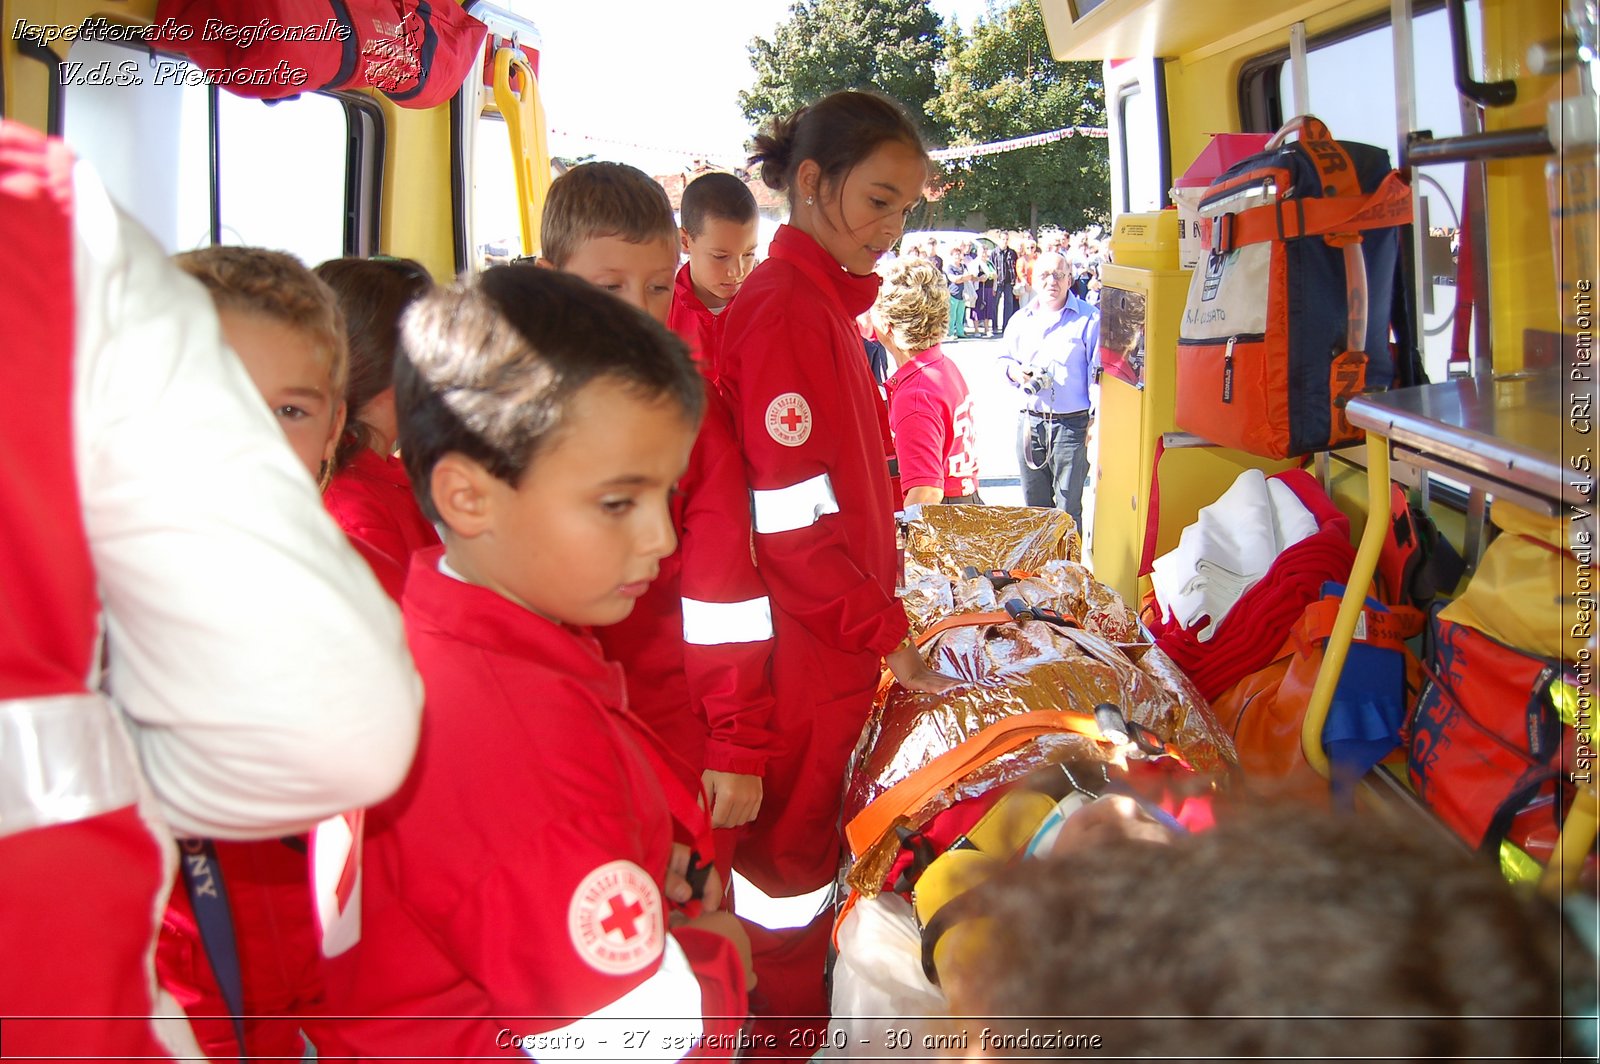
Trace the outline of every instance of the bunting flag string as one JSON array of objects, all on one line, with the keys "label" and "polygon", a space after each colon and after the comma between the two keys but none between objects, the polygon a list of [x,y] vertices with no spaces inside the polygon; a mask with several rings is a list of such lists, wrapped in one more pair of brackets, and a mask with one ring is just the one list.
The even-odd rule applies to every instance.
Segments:
[{"label": "bunting flag string", "polygon": [[733,165],[743,165],[743,156],[733,153],[681,148],[616,139],[557,129],[551,129],[552,135],[590,143],[622,147],[662,154],[682,156],[687,158],[728,163],[737,160]]},{"label": "bunting flag string", "polygon": [[1104,140],[1108,135],[1108,129],[1099,127],[1073,126],[1006,140],[974,145],[963,145],[931,150],[928,155],[935,161],[943,162],[997,154],[1052,143],[1077,135]]},{"label": "bunting flag string", "polygon": [[[1108,130],[1101,127],[1071,126],[1005,140],[971,145],[961,145],[935,149],[929,152],[930,158],[939,162],[954,161],[1003,153],[1052,143],[1075,136],[1103,139],[1108,136]],[[735,157],[718,152],[669,147],[608,138],[563,130],[551,130],[551,134],[592,143],[610,145],[726,163]],[[742,165],[741,159],[731,165]]]}]

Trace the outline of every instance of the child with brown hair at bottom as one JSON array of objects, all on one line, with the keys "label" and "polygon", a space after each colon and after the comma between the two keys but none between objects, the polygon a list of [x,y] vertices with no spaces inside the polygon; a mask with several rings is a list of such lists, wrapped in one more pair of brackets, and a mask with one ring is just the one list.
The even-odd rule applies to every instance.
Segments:
[{"label": "child with brown hair at bottom", "polygon": [[[424,511],[443,527],[443,546],[414,554],[402,604],[409,642],[427,691],[424,732],[415,769],[396,797],[368,813],[361,943],[328,963],[329,1000],[344,1018],[325,1053],[383,1060],[426,1055],[456,1059],[608,1044],[616,1057],[648,1016],[650,1056],[729,1055],[745,1013],[747,942],[731,914],[693,910],[683,835],[702,845],[709,831],[695,800],[664,771],[627,704],[621,671],[603,658],[587,628],[619,622],[633,610],[675,545],[668,503],[688,459],[703,406],[703,386],[681,342],[643,314],[573,278],[525,265],[500,267],[419,300],[405,315],[395,384],[402,454]],[[709,910],[720,892],[713,882],[705,892]]]},{"label": "child with brown hair at bottom", "polygon": [[1219,811],[1217,828],[1197,834],[1170,835],[1125,798],[1102,799],[1067,820],[1050,858],[1022,862],[950,903],[932,921],[948,927],[938,972],[970,1057],[1092,1056],[1095,1052],[1170,1060],[1307,1060],[1556,1059],[1562,1043],[1562,928],[1555,910],[1516,895],[1491,862],[1470,856],[1420,823],[1404,833],[1390,824],[1295,807]]},{"label": "child with brown hair at bottom", "polygon": [[[679,547],[661,562],[661,573],[626,620],[595,630],[608,656],[624,665],[631,706],[656,735],[676,776],[696,794],[702,789],[715,832],[715,865],[727,885],[738,836],[760,810],[771,737],[766,725],[773,703],[769,672],[773,648],[771,606],[752,556],[748,485],[728,409],[719,392],[705,384],[705,415],[671,507]],[[641,171],[623,164],[601,162],[579,165],[553,183],[543,214],[544,263],[606,289],[666,325],[674,300],[672,274],[678,258],[678,231],[665,190]],[[702,374],[708,371],[708,351],[695,351]]]}]

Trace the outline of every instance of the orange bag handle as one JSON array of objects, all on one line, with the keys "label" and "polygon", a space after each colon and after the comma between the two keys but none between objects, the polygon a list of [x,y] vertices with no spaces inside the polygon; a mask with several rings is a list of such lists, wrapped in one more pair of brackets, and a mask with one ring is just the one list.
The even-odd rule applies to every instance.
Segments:
[{"label": "orange bag handle", "polygon": [[875,799],[845,826],[845,835],[853,856],[859,858],[867,848],[892,829],[899,818],[921,808],[935,795],[979,767],[1039,736],[1063,732],[1075,733],[1104,742],[1101,730],[1092,716],[1066,711],[1031,711],[1006,718],[990,725],[915,771]]},{"label": "orange bag handle", "polygon": [[1348,153],[1332,135],[1325,123],[1311,115],[1298,115],[1290,119],[1267,142],[1265,150],[1274,150],[1282,146],[1292,133],[1298,133],[1299,142],[1317,168],[1323,185],[1325,196],[1359,196],[1361,192],[1357,173]]}]

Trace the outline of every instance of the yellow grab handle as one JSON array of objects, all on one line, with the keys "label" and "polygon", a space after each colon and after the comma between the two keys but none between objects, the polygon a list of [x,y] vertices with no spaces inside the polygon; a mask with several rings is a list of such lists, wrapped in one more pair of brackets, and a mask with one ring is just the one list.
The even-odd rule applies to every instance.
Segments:
[{"label": "yellow grab handle", "polygon": [[1376,571],[1387,527],[1384,517],[1390,508],[1389,445],[1387,438],[1368,429],[1366,436],[1368,491],[1368,517],[1349,579],[1332,631],[1329,636],[1302,726],[1301,737],[1302,749],[1307,762],[1325,778],[1330,774],[1329,761],[1323,746],[1322,734],[1335,690],[1372,580]]},{"label": "yellow grab handle", "polygon": [[[551,162],[549,154],[547,125],[536,76],[524,53],[514,47],[502,46],[495,52],[494,89],[496,104],[507,126],[515,175],[523,250],[524,255],[536,255],[540,249],[540,219],[551,182]],[[521,93],[512,88],[513,67],[523,80]]]}]

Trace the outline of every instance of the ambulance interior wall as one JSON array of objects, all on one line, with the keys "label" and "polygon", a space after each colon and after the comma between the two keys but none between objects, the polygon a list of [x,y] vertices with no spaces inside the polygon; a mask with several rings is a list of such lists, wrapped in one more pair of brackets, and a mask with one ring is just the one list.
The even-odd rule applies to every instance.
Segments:
[{"label": "ambulance interior wall", "polygon": [[[1559,329],[1543,158],[1490,161],[1487,165],[1486,211],[1489,248],[1490,349],[1496,374],[1523,370],[1526,331]],[[1240,40],[1219,26],[1216,44],[1164,61],[1167,115],[1174,173],[1182,171],[1204,148],[1213,132],[1243,130],[1239,101],[1239,75],[1246,61],[1288,46],[1288,28]],[[1526,61],[1529,45],[1559,36],[1561,0],[1482,0],[1482,31],[1473,66],[1481,80],[1515,79],[1519,96],[1513,106],[1489,110],[1485,127],[1492,130],[1544,124],[1546,105],[1561,94],[1561,78],[1531,74]],[[1169,506],[1167,491],[1181,491],[1187,499],[1216,499],[1245,465],[1229,452],[1212,452],[1210,461],[1187,459],[1180,489],[1166,487],[1179,477],[1163,477],[1161,550],[1187,519],[1178,517],[1179,498]],[[1331,471],[1332,495],[1342,511],[1352,517],[1352,536],[1358,540],[1365,523],[1366,492],[1364,471],[1335,462]],[[1304,15],[1309,39],[1388,10],[1388,2],[1356,0]],[[1443,534],[1460,548],[1467,525],[1462,511],[1436,503],[1430,511]]]},{"label": "ambulance interior wall", "polygon": [[[1491,347],[1496,373],[1516,372],[1524,367],[1525,332],[1529,329],[1555,331],[1559,326],[1543,158],[1523,158],[1488,162],[1486,207],[1490,265]],[[1245,61],[1288,45],[1288,29],[1233,42],[1220,27],[1217,46],[1167,60],[1164,68],[1173,169],[1178,173],[1201,152],[1213,132],[1242,130],[1238,77]],[[1562,94],[1563,78],[1532,74],[1526,61],[1530,45],[1559,38],[1562,25],[1560,0],[1481,0],[1482,32],[1471,34],[1478,49],[1470,61],[1479,80],[1515,80],[1518,98],[1509,106],[1487,109],[1484,123],[1489,131],[1545,125],[1547,105]],[[1305,16],[1308,39],[1388,10],[1388,3],[1358,0]],[[1567,89],[1576,92],[1576,74],[1567,74]]]}]

